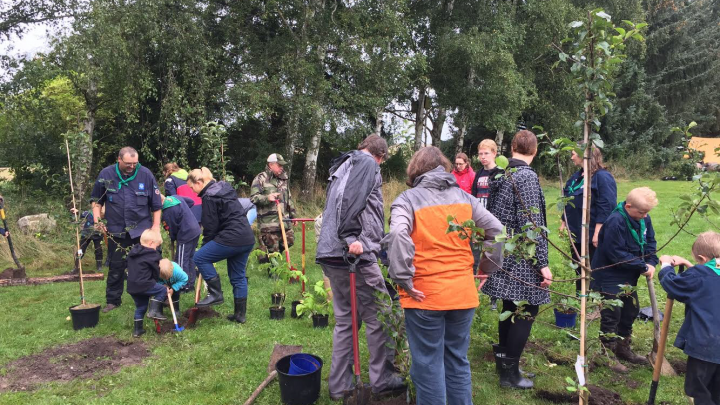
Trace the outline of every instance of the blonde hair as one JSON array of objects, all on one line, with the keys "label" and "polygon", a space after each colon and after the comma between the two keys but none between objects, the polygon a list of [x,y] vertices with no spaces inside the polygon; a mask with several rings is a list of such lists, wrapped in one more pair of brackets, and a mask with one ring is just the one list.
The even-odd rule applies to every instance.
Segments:
[{"label": "blonde hair", "polygon": [[160,278],[164,280],[169,280],[172,276],[174,268],[173,264],[172,263],[169,259],[161,259],[159,263],[160,273]]},{"label": "blonde hair", "polygon": [[187,179],[187,183],[195,183],[202,182],[204,185],[215,179],[214,178],[212,173],[207,167],[203,167],[199,169],[194,169],[189,172]]},{"label": "blonde hair", "polygon": [[141,234],[140,241],[141,245],[146,246],[150,242],[155,242],[159,245],[161,245],[163,241],[162,237],[160,233],[151,229],[147,229]]},{"label": "blonde hair", "polygon": [[711,260],[714,258],[720,258],[720,233],[709,231],[699,234],[692,247],[692,253],[696,261],[700,261],[700,256],[704,256],[707,260]]},{"label": "blonde hair", "polygon": [[482,149],[489,149],[492,153],[497,154],[497,145],[494,140],[488,139],[484,139],[486,140],[481,141],[479,145],[478,146],[478,152]]},{"label": "blonde hair", "polygon": [[658,200],[654,191],[648,187],[642,187],[633,189],[629,192],[626,198],[626,202],[637,208],[645,211],[649,211],[653,209],[658,204]]}]

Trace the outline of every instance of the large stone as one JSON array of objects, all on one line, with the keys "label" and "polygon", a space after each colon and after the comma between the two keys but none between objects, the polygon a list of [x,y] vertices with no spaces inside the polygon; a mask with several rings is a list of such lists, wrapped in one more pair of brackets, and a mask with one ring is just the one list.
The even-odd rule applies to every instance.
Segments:
[{"label": "large stone", "polygon": [[49,217],[48,213],[39,214],[26,216],[21,218],[17,221],[17,225],[20,230],[27,233],[33,233],[42,232],[47,233],[53,231],[57,225],[55,220]]}]

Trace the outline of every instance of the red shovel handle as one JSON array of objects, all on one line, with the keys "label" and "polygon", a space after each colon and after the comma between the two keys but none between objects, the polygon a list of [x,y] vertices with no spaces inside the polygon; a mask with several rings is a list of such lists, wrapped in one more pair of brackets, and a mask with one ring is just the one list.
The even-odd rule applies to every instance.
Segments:
[{"label": "red shovel handle", "polygon": [[356,266],[360,259],[359,257],[356,257],[351,261],[346,250],[343,254],[344,261],[349,265],[349,279],[350,283],[351,305],[352,332],[353,344],[354,369],[356,378],[359,382],[360,372],[359,347],[357,310],[356,277]]}]

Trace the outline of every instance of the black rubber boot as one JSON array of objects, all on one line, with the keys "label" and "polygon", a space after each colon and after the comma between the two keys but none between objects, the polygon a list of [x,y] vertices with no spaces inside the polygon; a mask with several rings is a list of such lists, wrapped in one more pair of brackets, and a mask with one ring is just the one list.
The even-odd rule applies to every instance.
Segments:
[{"label": "black rubber boot", "polygon": [[136,338],[139,337],[145,333],[145,331],[143,327],[143,319],[138,319],[140,320],[134,320],[134,327],[133,331],[132,336]]},{"label": "black rubber boot", "polygon": [[102,268],[103,264],[102,260],[96,260],[96,269],[98,273],[100,273],[102,272]]},{"label": "black rubber boot", "polygon": [[180,292],[178,291],[173,291],[171,298],[174,308],[176,314],[180,314],[180,306],[179,302],[180,298]]},{"label": "black rubber boot", "polygon": [[167,318],[162,314],[163,303],[152,298],[151,297],[149,305],[149,310],[147,314],[148,318],[160,320],[166,320]]},{"label": "black rubber boot", "polygon": [[[505,357],[506,351],[505,347],[501,346],[498,344],[493,344],[492,346],[495,357],[496,365],[496,371],[499,375],[501,371],[501,364],[499,358]],[[537,374],[531,372],[527,372],[519,368],[520,374],[524,377],[533,379]]]},{"label": "black rubber boot", "polygon": [[501,365],[500,378],[500,386],[504,388],[528,389],[533,388],[534,385],[532,381],[523,377],[520,373],[519,368],[519,358],[501,357],[500,360]]},{"label": "black rubber boot", "polygon": [[199,307],[217,305],[222,304],[224,301],[219,275],[211,279],[205,281],[208,288],[208,295],[203,299],[199,301],[195,306]]},{"label": "black rubber boot", "polygon": [[238,323],[245,324],[246,320],[247,298],[234,298],[234,314],[228,315],[227,319]]}]

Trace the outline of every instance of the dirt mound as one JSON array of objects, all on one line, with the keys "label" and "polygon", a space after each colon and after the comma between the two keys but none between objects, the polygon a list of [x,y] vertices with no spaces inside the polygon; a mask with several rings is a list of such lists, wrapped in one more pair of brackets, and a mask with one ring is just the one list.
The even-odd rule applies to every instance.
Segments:
[{"label": "dirt mound", "polygon": [[[159,322],[160,327],[159,331],[153,323],[152,327],[158,334],[165,334],[175,332],[175,326],[168,308],[164,310],[165,317],[169,318],[165,321]],[[208,318],[215,318],[221,315],[210,307],[199,307],[198,312],[197,321]],[[179,327],[186,327],[191,309],[187,309],[183,314],[177,317]]]},{"label": "dirt mound", "polygon": [[72,344],[53,347],[40,353],[24,357],[7,364],[2,367],[3,372],[0,376],[0,391],[23,391],[32,390],[43,384],[51,382],[66,382],[78,378],[87,379],[117,372],[123,367],[140,363],[149,353],[146,345],[138,341],[128,342],[120,341],[112,337],[90,339]]},{"label": "dirt mound", "polygon": [[[607,389],[593,385],[587,385],[590,391],[589,404],[592,405],[619,405],[623,404],[620,395]],[[552,392],[541,390],[535,392],[536,397],[547,400],[553,403],[577,403],[579,400],[578,395],[567,392]]]},{"label": "dirt mound", "polygon": [[12,268],[7,268],[2,272],[0,274],[0,279],[22,279],[27,277],[26,274],[25,269],[21,267],[22,268],[14,268],[10,267]]},{"label": "dirt mound", "polygon": [[672,359],[668,360],[678,375],[685,375],[687,371],[687,364],[686,360],[680,359]]}]

